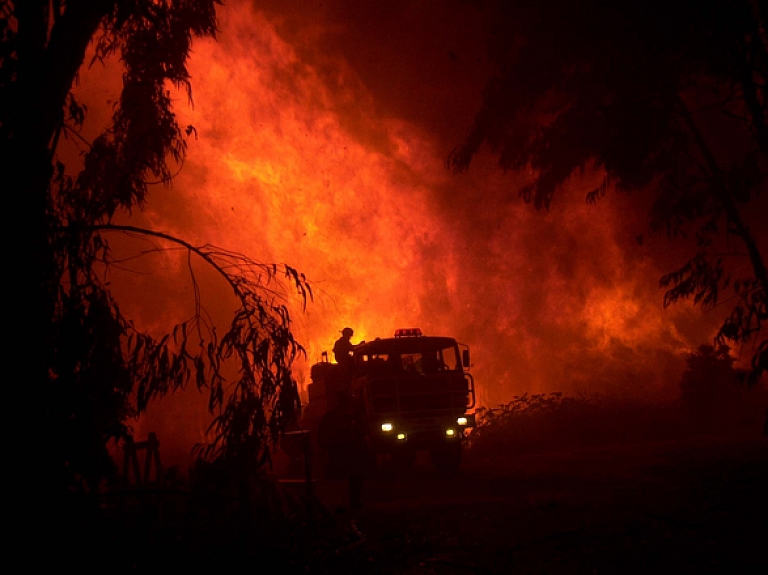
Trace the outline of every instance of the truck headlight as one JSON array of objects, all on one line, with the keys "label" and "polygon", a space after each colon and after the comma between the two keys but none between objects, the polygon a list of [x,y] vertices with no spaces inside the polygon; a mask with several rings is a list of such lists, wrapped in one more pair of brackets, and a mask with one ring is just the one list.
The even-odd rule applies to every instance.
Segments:
[{"label": "truck headlight", "polygon": [[400,440],[405,440],[406,438],[406,434],[404,433],[401,433],[397,434],[397,439]]},{"label": "truck headlight", "polygon": [[447,429],[446,430],[445,432],[447,437],[453,437],[455,434],[455,430],[451,428]]},{"label": "truck headlight", "polygon": [[456,421],[458,426],[465,427],[475,427],[476,423],[476,418],[474,413],[469,413],[471,414],[467,414],[460,416],[458,416]]},{"label": "truck headlight", "polygon": [[388,432],[392,431],[393,427],[394,426],[390,423],[382,423],[381,426],[381,430],[384,432]]}]

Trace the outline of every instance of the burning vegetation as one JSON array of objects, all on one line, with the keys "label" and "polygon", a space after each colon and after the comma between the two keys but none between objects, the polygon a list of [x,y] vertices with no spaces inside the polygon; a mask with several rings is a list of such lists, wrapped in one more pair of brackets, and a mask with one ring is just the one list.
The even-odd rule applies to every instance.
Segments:
[{"label": "burning vegetation", "polygon": [[[159,504],[161,541],[184,555],[205,539],[197,559],[219,561],[218,546],[255,562],[275,548],[299,570],[322,563],[312,516],[278,488],[269,464],[286,430],[297,423],[309,397],[310,371],[346,324],[368,343],[402,325],[418,325],[427,333],[473,349],[472,363],[457,354],[448,382],[478,399],[477,428],[459,429],[466,405],[439,423],[441,438],[467,435],[470,460],[712,434],[760,434],[766,415],[765,371],[768,367],[765,188],[768,166],[766,13],[761,2],[648,2],[623,8],[552,0],[530,9],[515,2],[448,2],[438,17],[430,2],[363,3],[339,0],[299,9],[292,2],[187,0],[88,2],[9,1],[0,10],[0,157],[12,191],[25,199],[22,245],[31,247],[35,275],[33,383],[42,395],[45,494],[59,514],[47,527],[52,538],[75,516],[70,552],[82,551],[82,532],[111,549],[148,517],[131,517],[112,533],[99,533],[98,520],[126,520],[126,506],[111,504],[118,477],[112,458],[135,437],[163,447],[165,472],[159,479],[182,503]],[[399,441],[422,431],[386,419],[375,422]],[[455,470],[460,449],[438,468]],[[335,548],[355,524],[343,523]],[[150,513],[141,497],[131,511]],[[267,533],[256,551],[246,543]]]}]

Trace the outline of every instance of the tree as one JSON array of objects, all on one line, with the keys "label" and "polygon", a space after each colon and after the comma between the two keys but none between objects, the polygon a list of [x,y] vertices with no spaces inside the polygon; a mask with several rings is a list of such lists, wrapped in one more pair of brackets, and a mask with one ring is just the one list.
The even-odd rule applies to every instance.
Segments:
[{"label": "tree", "polygon": [[[716,337],[717,343],[752,344],[753,354],[749,381],[754,384],[768,368],[768,341],[760,331],[768,317],[768,275],[760,247],[744,216],[744,210],[765,188],[768,153],[768,127],[766,123],[768,60],[765,5],[755,0],[721,0],[704,4],[687,0],[672,3],[658,1],[623,3],[611,6],[591,0],[572,2],[549,0],[531,7],[527,3],[503,2],[493,5],[494,30],[490,50],[498,71],[486,84],[482,106],[465,140],[450,153],[445,163],[456,172],[464,172],[484,144],[497,154],[501,169],[532,172],[532,181],[518,192],[538,209],[548,207],[562,184],[574,173],[592,167],[604,171],[603,183],[587,195],[587,202],[595,202],[608,190],[642,190],[656,194],[650,218],[650,232],[664,231],[669,237],[694,236],[697,250],[684,265],[661,278],[665,306],[690,297],[697,304],[712,307],[725,302],[734,302]],[[735,258],[732,240],[742,245]]]},{"label": "tree", "polygon": [[[299,410],[298,388],[290,370],[293,360],[304,351],[291,332],[286,298],[297,295],[305,304],[311,293],[307,280],[293,268],[261,264],[241,254],[206,245],[198,247],[161,232],[114,225],[115,214],[143,207],[151,180],[159,180],[170,187],[173,166],[182,163],[191,126],[183,130],[176,121],[166,83],[171,83],[193,97],[186,63],[193,37],[216,36],[216,0],[26,0],[6,3],[0,10],[0,137],[4,173],[9,178],[11,195],[21,197],[28,225],[21,243],[34,261],[35,316],[32,322],[37,354],[31,388],[43,411],[45,475],[49,492],[76,489],[90,492],[111,471],[106,446],[109,439],[126,437],[128,418],[142,412],[150,401],[192,382],[208,389],[213,441],[201,447],[200,455],[217,461],[236,460],[241,471],[257,471],[270,459],[269,445]],[[198,300],[195,315],[157,339],[137,329],[121,312],[103,277],[112,263],[107,235],[111,233],[133,233],[179,245],[219,273],[233,291],[239,306],[223,335],[217,336]],[[56,154],[62,137],[76,137],[87,113],[70,91],[92,42],[95,61],[118,54],[124,66],[122,91],[109,127],[91,144],[82,169],[73,176]],[[232,382],[225,379],[227,362],[235,364],[236,374]]]},{"label": "tree", "polygon": [[722,345],[717,348],[710,345],[701,345],[695,353],[690,353],[686,359],[687,366],[680,383],[680,399],[685,409],[695,418],[704,418],[710,421],[718,416],[723,416],[734,402],[734,397],[732,387],[736,384],[738,373],[734,366],[735,359],[730,355],[729,347]]}]

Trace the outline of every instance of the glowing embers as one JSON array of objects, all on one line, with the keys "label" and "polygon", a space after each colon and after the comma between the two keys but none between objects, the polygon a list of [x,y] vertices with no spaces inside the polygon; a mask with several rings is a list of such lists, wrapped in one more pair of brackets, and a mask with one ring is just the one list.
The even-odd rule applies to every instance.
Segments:
[{"label": "glowing embers", "polygon": [[394,337],[398,338],[407,337],[419,337],[424,336],[420,328],[400,328],[395,331]]}]

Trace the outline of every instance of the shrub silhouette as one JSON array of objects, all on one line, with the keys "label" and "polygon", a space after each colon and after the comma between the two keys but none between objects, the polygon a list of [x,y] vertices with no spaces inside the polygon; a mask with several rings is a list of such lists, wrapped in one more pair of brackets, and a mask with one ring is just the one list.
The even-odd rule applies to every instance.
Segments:
[{"label": "shrub silhouette", "polygon": [[578,397],[563,396],[559,391],[552,393],[516,396],[510,402],[491,409],[482,407],[477,410],[477,426],[470,436],[470,454],[479,458],[501,455],[532,453],[599,447],[614,444],[628,444],[647,441],[661,441],[681,435],[683,425],[676,406],[646,404],[615,398],[582,395]]},{"label": "shrub silhouette", "polygon": [[765,409],[767,392],[761,381],[750,387],[743,383],[745,372],[734,367],[735,358],[730,355],[730,348],[726,345],[715,346],[703,344],[686,358],[687,368],[680,381],[680,399],[681,405],[694,424],[715,430],[727,426],[757,423]]}]

